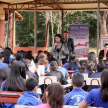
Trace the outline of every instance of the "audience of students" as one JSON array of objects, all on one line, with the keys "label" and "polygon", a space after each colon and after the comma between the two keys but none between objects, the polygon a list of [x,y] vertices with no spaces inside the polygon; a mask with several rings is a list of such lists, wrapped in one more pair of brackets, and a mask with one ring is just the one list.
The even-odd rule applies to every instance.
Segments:
[{"label": "audience of students", "polygon": [[[13,91],[24,92],[23,96],[19,98],[17,104],[20,105],[29,105],[36,106],[36,108],[63,108],[63,103],[64,101],[64,105],[78,105],[80,104],[79,108],[85,108],[90,105],[97,107],[102,107],[107,108],[108,102],[107,94],[108,84],[108,58],[105,58],[107,59],[103,61],[103,57],[99,56],[98,59],[98,65],[97,62],[96,56],[94,52],[90,52],[88,55],[88,60],[83,62],[82,63],[77,60],[76,57],[75,53],[71,53],[70,56],[69,62],[64,64],[64,66],[62,62],[65,62],[65,58],[61,59],[63,60],[57,59],[53,59],[54,55],[53,55],[47,51],[39,51],[34,64],[34,59],[30,50],[26,52],[22,50],[17,52],[15,56],[15,58],[12,54],[12,52],[10,48],[6,48],[5,47],[4,52],[0,53],[0,82],[1,90],[4,91]],[[44,93],[43,101],[43,105],[41,100],[40,100],[38,95],[39,91],[38,84],[38,80],[40,76],[56,76],[57,78],[57,82],[60,84],[52,84],[48,85],[48,86]],[[88,93],[84,91],[83,90],[85,86],[84,79],[84,75],[83,77],[82,73],[87,73],[90,78],[100,78],[101,82],[101,88],[99,88],[95,86],[92,87],[96,89],[91,90],[89,86],[88,87],[91,91]],[[73,87],[72,92],[71,92],[67,94],[66,93],[65,100],[63,96],[64,94],[63,89],[61,85],[65,85],[68,84],[69,75],[67,71],[68,70],[75,70],[71,80],[71,84]],[[15,104],[5,103],[3,103],[3,108],[14,108]],[[56,40],[60,41],[60,39],[59,35],[56,36]],[[64,51],[60,51],[60,53],[62,52]],[[58,42],[61,43],[63,42]],[[0,106],[1,108],[1,103]]]},{"label": "audience of students", "polygon": [[28,105],[35,106],[43,103],[42,102],[40,99],[37,98],[39,97],[37,93],[38,81],[34,78],[28,78],[25,83],[25,90],[27,91],[25,91],[23,96],[18,99],[17,104],[20,105]]}]

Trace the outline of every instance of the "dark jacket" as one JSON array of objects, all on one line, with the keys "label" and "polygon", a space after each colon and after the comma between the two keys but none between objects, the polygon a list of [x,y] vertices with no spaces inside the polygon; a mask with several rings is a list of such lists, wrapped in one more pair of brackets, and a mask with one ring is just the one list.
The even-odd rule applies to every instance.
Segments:
[{"label": "dark jacket", "polygon": [[56,70],[52,70],[54,71],[51,71],[44,76],[56,76],[57,77],[57,81],[61,83],[63,85],[64,85],[68,84],[67,80],[66,80],[61,72]]},{"label": "dark jacket", "polygon": [[[67,46],[69,51],[70,52],[74,52],[74,42],[72,38],[68,38]],[[65,38],[63,38],[63,42],[66,43]]]},{"label": "dark jacket", "polygon": [[[99,54],[99,58],[100,56],[104,57],[104,50],[101,50]],[[108,50],[106,56],[107,58],[108,56]]]},{"label": "dark jacket", "polygon": [[38,77],[36,76],[37,75],[28,70],[26,70],[26,75],[28,75],[28,77],[32,77],[37,79],[38,81]]}]

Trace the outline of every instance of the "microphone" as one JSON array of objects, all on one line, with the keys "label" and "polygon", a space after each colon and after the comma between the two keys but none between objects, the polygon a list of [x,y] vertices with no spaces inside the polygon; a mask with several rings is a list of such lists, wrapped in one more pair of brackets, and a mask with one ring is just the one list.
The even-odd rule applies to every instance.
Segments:
[{"label": "microphone", "polygon": [[55,43],[58,43],[58,41],[55,41]]}]

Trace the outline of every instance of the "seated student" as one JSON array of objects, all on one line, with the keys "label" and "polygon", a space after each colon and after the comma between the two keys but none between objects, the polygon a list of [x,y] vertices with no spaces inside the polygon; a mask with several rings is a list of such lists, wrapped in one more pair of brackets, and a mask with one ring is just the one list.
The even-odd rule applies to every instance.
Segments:
[{"label": "seated student", "polygon": [[91,75],[90,74],[90,78],[100,78],[102,73],[103,72],[105,68],[105,64],[103,62],[99,62],[97,65],[97,72],[96,72]]},{"label": "seated student", "polygon": [[44,76],[45,74],[45,68],[46,62],[45,61],[47,60],[43,59],[40,59],[38,62],[39,66],[38,64],[37,72],[38,76]]},{"label": "seated student", "polygon": [[56,83],[53,83],[49,85],[48,86],[44,94],[43,100],[44,101],[42,102],[46,104],[42,104],[35,107],[33,108],[63,108],[64,96],[64,91],[61,85]]},{"label": "seated student", "polygon": [[[19,62],[14,62],[16,63],[13,63],[11,68],[10,73],[7,78],[2,84],[1,89],[3,91],[11,91],[24,92],[25,88],[24,89],[25,81],[23,77],[22,79],[20,72],[21,72],[21,68],[20,67]],[[15,104],[11,103],[4,103],[3,106],[3,108],[14,108],[15,106]]]},{"label": "seated student", "polygon": [[35,75],[37,74],[35,74],[30,71],[28,70],[30,69],[28,69],[31,64],[30,65],[31,61],[28,59],[27,58],[24,62],[26,69],[26,75],[28,75],[28,77],[32,77],[37,79],[38,81],[38,77]]},{"label": "seated student", "polygon": [[69,79],[69,75],[67,71],[63,66],[62,68],[62,60],[59,59],[57,60],[56,61],[58,65],[58,69],[56,70],[62,72],[65,78],[68,79]]},{"label": "seated student", "polygon": [[38,60],[39,54],[43,52],[44,51],[40,50],[39,49],[38,54],[35,60],[33,61],[36,63],[38,63]]},{"label": "seated student", "polygon": [[83,101],[80,103],[79,108],[86,108],[93,103],[93,107],[99,107],[108,108],[108,70],[104,70],[101,75],[101,88],[91,90]]},{"label": "seated student", "polygon": [[73,75],[72,80],[72,84],[73,88],[72,92],[68,93],[65,97],[65,101],[64,104],[67,105],[78,105],[84,100],[88,93],[84,91],[83,91],[82,87],[85,85],[84,80],[84,76],[80,73],[76,73],[74,74]]},{"label": "seated student", "polygon": [[57,68],[58,66],[56,61],[52,61],[50,64],[50,70],[52,70],[45,75],[46,76],[56,76],[57,77],[57,81],[63,85],[67,84],[68,83],[61,72],[56,70],[58,69]]},{"label": "seated student", "polygon": [[23,55],[18,52],[17,53],[15,56],[16,60],[22,62],[23,60]]},{"label": "seated student", "polygon": [[4,57],[3,54],[0,53],[0,68],[4,67],[8,67],[8,64],[3,62],[4,61]]},{"label": "seated student", "polygon": [[28,78],[26,81],[25,86],[25,88],[26,92],[25,90],[24,95],[19,98],[17,102],[18,105],[26,105],[35,106],[43,103],[40,101],[42,100],[38,99],[37,89],[38,83],[38,81],[34,78]]},{"label": "seated student", "polygon": [[10,56],[11,56],[11,52],[12,52],[10,48],[8,47],[6,47],[3,52],[4,57],[4,61],[3,62],[7,64],[11,64],[10,63],[12,59]]},{"label": "seated student", "polygon": [[0,89],[1,91],[1,86],[2,84],[7,78],[10,72],[10,69],[6,67],[2,67],[4,68],[0,68]]},{"label": "seated student", "polygon": [[80,71],[80,73],[87,73],[89,77],[93,72],[94,66],[93,62],[86,62],[82,64]]},{"label": "seated student", "polygon": [[67,70],[75,70],[81,67],[79,66],[81,65],[77,64],[77,62],[75,60],[76,55],[75,54],[75,53],[71,53],[70,55],[70,59],[69,63],[66,63],[62,66]]},{"label": "seated student", "polygon": [[45,61],[45,73],[47,73],[49,71],[49,67],[50,65],[47,59]]}]

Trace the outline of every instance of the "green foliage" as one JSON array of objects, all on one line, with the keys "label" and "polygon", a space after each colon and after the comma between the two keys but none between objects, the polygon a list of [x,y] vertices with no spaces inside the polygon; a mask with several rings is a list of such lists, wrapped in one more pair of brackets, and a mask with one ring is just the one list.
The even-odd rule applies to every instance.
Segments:
[{"label": "green foliage", "polygon": [[[23,46],[24,47],[30,46],[34,46],[34,12],[22,11],[24,12],[19,11],[19,12],[22,16],[23,17],[23,21],[20,21],[16,22],[16,44],[21,47]],[[42,12],[37,12],[37,41],[38,39],[37,43],[38,47],[42,47],[45,46],[45,19],[40,13]]]},{"label": "green foliage", "polygon": [[[90,43],[90,47],[96,47],[97,31],[96,33],[97,29],[97,19],[96,12],[91,12],[93,11],[87,12],[83,11],[85,12],[78,11],[74,12],[70,11],[68,12],[64,12],[64,32],[65,30],[69,32],[69,24],[89,24],[89,31]],[[26,47],[29,46],[34,46],[34,12],[24,11],[23,12],[19,12],[23,17],[23,21],[20,21],[16,23],[16,43],[17,45]],[[45,45],[46,28],[46,22],[45,24],[46,19],[45,12],[37,12],[37,46],[40,47],[44,47]],[[59,25],[61,20],[60,20],[61,18],[59,17],[61,17],[59,12],[57,12],[53,11],[52,14],[53,25],[54,29],[53,28],[54,34],[54,35],[57,34],[58,26]],[[49,29],[49,43],[51,47],[52,37],[52,29],[51,31],[52,26],[50,22]],[[49,20],[51,23],[51,17],[50,15]],[[61,31],[60,32],[61,34]]]}]

